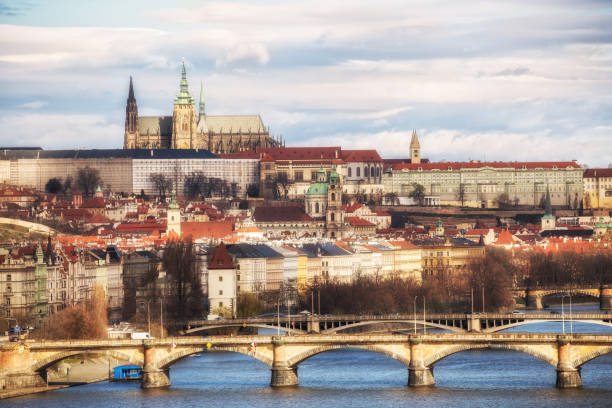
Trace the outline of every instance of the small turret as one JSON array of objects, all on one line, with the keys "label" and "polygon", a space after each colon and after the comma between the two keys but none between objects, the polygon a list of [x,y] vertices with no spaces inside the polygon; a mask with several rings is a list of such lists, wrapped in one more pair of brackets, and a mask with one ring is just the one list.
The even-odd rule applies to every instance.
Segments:
[{"label": "small turret", "polygon": [[205,103],[203,87],[203,82],[201,81],[200,99],[199,104],[199,115],[200,121],[205,115]]}]

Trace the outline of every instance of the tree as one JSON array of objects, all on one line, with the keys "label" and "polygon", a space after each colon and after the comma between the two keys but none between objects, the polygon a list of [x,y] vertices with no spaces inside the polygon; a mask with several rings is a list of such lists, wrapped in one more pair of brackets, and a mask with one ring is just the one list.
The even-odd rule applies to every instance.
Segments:
[{"label": "tree", "polygon": [[422,205],[425,195],[425,190],[424,186],[420,184],[415,182],[416,183],[412,183],[413,190],[409,193],[409,197],[412,198],[420,204],[418,205]]},{"label": "tree", "polygon": [[286,199],[288,194],[289,179],[286,172],[279,172],[275,179],[275,194],[277,199]]},{"label": "tree", "polygon": [[99,170],[87,166],[86,167],[79,169],[77,173],[76,184],[79,189],[87,196],[92,196],[98,186],[100,186],[102,181],[99,174]]},{"label": "tree", "polygon": [[262,313],[263,309],[263,305],[261,301],[253,294],[248,292],[244,292],[239,295],[237,301],[236,311],[237,317],[242,318],[258,315]]},{"label": "tree", "polygon": [[159,192],[159,197],[164,200],[167,192],[171,190],[172,186],[172,180],[161,173],[152,173],[149,177],[149,179],[152,183],[157,191]]},{"label": "tree", "polygon": [[52,178],[50,179],[49,179],[45,186],[45,191],[52,194],[56,194],[60,192],[62,189],[62,183],[60,179],[56,178]]},{"label": "tree", "polygon": [[67,176],[64,181],[62,188],[62,192],[65,194],[66,194],[72,190],[73,183],[73,179],[71,176]]},{"label": "tree", "polygon": [[208,196],[207,192],[209,191],[208,178],[200,171],[195,171],[189,175],[185,178],[184,187],[185,193],[189,199],[195,199],[201,196],[204,197]]},{"label": "tree", "polygon": [[399,205],[399,199],[397,193],[393,192],[389,192],[384,195],[384,201],[386,205],[393,205],[391,206]]},{"label": "tree", "polygon": [[498,205],[498,208],[503,209],[510,207],[510,199],[508,193],[503,193],[499,194],[496,200]]},{"label": "tree", "polygon": [[478,259],[470,265],[470,274],[469,281],[474,294],[474,302],[478,305],[482,304],[482,293],[485,292],[485,309],[489,311],[497,311],[511,306],[513,302],[512,294],[511,290],[515,276],[518,272],[518,268],[512,263],[512,258],[509,252],[503,249],[492,247],[488,247],[483,258]]},{"label": "tree", "polygon": [[163,253],[162,264],[166,272],[167,280],[167,298],[169,302],[169,313],[173,314],[177,317],[198,317],[202,315],[204,308],[204,301],[201,286],[200,274],[196,267],[196,259],[195,248],[190,238],[186,240],[174,240],[168,241]]},{"label": "tree", "polygon": [[258,185],[254,183],[255,184],[250,184],[247,188],[247,193],[248,197],[252,198],[259,197],[259,187]]},{"label": "tree", "polygon": [[464,205],[466,192],[465,185],[464,183],[460,183],[459,186],[459,188],[457,194],[457,198],[461,203],[462,208]]}]

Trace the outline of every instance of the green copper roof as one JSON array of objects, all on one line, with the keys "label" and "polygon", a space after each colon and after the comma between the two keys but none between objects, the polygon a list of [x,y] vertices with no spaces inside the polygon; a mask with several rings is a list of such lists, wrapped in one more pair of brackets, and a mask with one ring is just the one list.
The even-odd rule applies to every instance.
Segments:
[{"label": "green copper roof", "polygon": [[182,67],[182,71],[180,85],[180,89],[174,101],[174,105],[192,105],[195,103],[188,90],[188,85],[186,77],[186,73],[185,66],[183,60]]},{"label": "green copper roof", "polygon": [[328,184],[326,183],[313,183],[308,189],[306,193],[306,195],[327,195],[328,191]]},{"label": "green copper roof", "polygon": [[336,170],[335,166],[334,169],[333,167],[330,174],[330,178],[329,180],[330,184],[339,184],[340,180],[340,177]]}]

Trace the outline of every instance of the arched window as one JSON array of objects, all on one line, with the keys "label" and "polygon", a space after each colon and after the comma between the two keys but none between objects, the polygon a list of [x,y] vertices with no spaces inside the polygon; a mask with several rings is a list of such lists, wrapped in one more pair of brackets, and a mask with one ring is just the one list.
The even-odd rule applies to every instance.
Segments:
[{"label": "arched window", "polygon": [[380,169],[378,166],[376,169],[376,177],[379,177],[380,175]]},{"label": "arched window", "polygon": [[335,220],[335,213],[332,212],[330,215],[330,219],[333,223]]},{"label": "arched window", "polygon": [[356,176],[359,177],[360,177],[360,167],[357,167],[356,170]]},{"label": "arched window", "polygon": [[369,173],[368,167],[366,165],[364,168],[364,177],[368,177]]},{"label": "arched window", "polygon": [[374,177],[375,175],[375,168],[373,167],[371,167],[371,177]]},{"label": "arched window", "polygon": [[317,203],[319,202],[315,203],[315,213],[319,213],[319,203]]},{"label": "arched window", "polygon": [[335,232],[332,231],[331,234],[331,238],[335,238]]},{"label": "arched window", "polygon": [[352,177],[352,168],[350,167],[348,167],[348,177]]},{"label": "arched window", "polygon": [[331,197],[332,201],[335,201],[336,197],[335,199],[335,193],[332,193]]}]

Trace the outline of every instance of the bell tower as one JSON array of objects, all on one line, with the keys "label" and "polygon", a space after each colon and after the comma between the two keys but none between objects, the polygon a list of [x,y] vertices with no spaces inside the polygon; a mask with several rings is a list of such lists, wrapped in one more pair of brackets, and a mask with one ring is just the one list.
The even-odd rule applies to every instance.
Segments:
[{"label": "bell tower", "polygon": [[342,205],[342,186],[340,177],[335,168],[333,168],[329,177],[328,191],[326,215],[326,234],[328,238],[339,239],[342,237],[342,233],[344,221],[344,213]]},{"label": "bell tower", "polygon": [[139,135],[138,124],[138,112],[136,100],[134,96],[132,77],[130,75],[129,92],[126,107],[125,132],[124,137],[124,149],[132,149],[137,148]]},{"label": "bell tower", "polygon": [[414,130],[412,134],[410,145],[410,151],[411,163],[415,164],[416,162],[417,164],[421,162],[421,151],[416,130]]},{"label": "bell tower", "polygon": [[174,107],[172,127],[172,132],[171,149],[189,149],[194,148],[198,116],[196,115],[195,102],[189,93],[185,67],[183,60],[182,67],[182,72],[180,84],[180,89],[174,101]]}]

